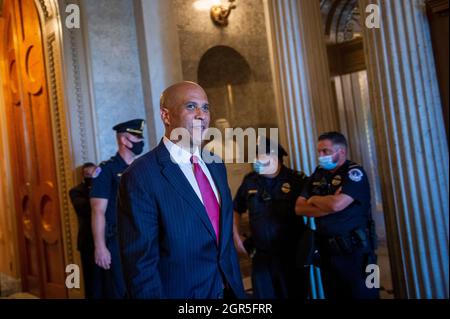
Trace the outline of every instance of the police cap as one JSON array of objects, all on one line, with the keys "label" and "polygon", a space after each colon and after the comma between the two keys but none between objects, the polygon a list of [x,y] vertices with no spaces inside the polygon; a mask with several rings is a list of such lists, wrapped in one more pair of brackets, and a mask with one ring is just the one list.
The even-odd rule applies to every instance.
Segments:
[{"label": "police cap", "polygon": [[143,137],[143,130],[145,122],[143,119],[136,119],[121,123],[120,123],[114,126],[113,129],[114,130],[118,133],[122,133],[126,132],[137,136],[141,138]]},{"label": "police cap", "polygon": [[270,154],[274,154],[277,150],[278,154],[278,158],[282,159],[283,157],[288,155],[285,149],[278,143],[266,137],[262,136],[260,136],[259,138],[258,136],[257,150],[257,154],[259,154],[260,149],[263,150],[265,143],[265,153],[269,155]]}]

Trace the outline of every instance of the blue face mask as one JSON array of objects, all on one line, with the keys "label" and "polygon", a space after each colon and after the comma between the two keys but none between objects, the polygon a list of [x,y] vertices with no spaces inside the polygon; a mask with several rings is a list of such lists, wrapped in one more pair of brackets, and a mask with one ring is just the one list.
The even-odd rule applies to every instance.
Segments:
[{"label": "blue face mask", "polygon": [[260,161],[255,161],[255,163],[253,163],[253,168],[255,172],[259,174],[261,173],[264,166]]},{"label": "blue face mask", "polygon": [[319,157],[319,166],[326,170],[332,170],[336,168],[338,164],[338,162],[333,162],[333,155],[327,155],[329,156],[325,156]]}]

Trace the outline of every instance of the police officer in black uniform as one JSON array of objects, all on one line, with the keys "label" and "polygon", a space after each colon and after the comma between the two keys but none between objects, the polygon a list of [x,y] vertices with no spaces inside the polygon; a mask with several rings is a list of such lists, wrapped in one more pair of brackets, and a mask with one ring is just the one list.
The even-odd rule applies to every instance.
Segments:
[{"label": "police officer in black uniform", "polygon": [[101,169],[93,163],[88,162],[83,164],[82,169],[83,177],[83,181],[74,187],[69,191],[69,195],[77,216],[78,224],[77,249],[79,250],[80,254],[83,271],[83,279],[86,300],[93,298],[93,288],[97,279],[94,271],[95,267],[94,254],[94,244],[92,235],[91,220],[90,191],[92,187],[92,181],[98,174]]},{"label": "police officer in black uniform", "polygon": [[136,119],[127,122],[121,123],[113,127],[116,132],[118,147],[118,153],[110,159],[100,164],[101,171],[98,177],[94,181],[90,195],[90,199],[92,210],[92,224],[95,247],[95,261],[102,278],[101,283],[94,288],[94,298],[122,298],[126,296],[125,287],[120,259],[119,246],[117,235],[117,217],[116,206],[117,192],[120,178],[122,173],[133,161],[136,156],[141,154],[144,146],[143,137],[144,120],[140,119]]},{"label": "police officer in black uniform", "polygon": [[316,217],[318,249],[319,248],[321,273],[326,297],[330,299],[373,299],[378,298],[378,289],[366,287],[366,265],[376,263],[375,247],[376,243],[376,236],[371,215],[370,188],[367,175],[361,166],[347,159],[347,139],[339,132],[329,132],[321,135],[318,142],[319,165],[310,178],[296,204],[296,214],[303,216]]},{"label": "police officer in black uniform", "polygon": [[[283,157],[287,155],[283,147],[268,139],[260,138],[257,150],[257,159],[254,165],[255,172],[246,175],[234,199],[234,239],[237,250],[241,254],[249,254],[252,259],[252,276],[253,294],[255,298],[271,299],[276,298],[297,298],[306,299],[308,291],[308,270],[302,267],[296,268],[296,246],[305,226],[302,218],[295,215],[295,202],[306,182],[307,178],[304,173],[291,170],[283,164]],[[239,234],[240,215],[248,211],[251,235],[247,240]]]}]

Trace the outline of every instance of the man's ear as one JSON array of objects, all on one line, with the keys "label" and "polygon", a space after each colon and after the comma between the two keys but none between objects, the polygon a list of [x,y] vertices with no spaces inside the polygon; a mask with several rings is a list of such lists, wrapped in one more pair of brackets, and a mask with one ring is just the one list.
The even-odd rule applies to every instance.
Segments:
[{"label": "man's ear", "polygon": [[161,118],[165,126],[169,126],[170,124],[170,119],[169,110],[166,108],[161,107],[160,110],[160,112]]}]

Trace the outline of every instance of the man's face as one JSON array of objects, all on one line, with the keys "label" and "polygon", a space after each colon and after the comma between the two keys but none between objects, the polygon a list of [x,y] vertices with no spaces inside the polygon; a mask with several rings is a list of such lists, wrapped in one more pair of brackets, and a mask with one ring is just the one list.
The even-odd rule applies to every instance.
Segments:
[{"label": "man's face", "polygon": [[94,175],[96,171],[97,167],[95,166],[90,166],[83,169],[83,177],[86,178],[92,178]]},{"label": "man's face", "polygon": [[133,147],[133,143],[135,143],[143,141],[143,138],[137,136],[133,134],[126,132],[124,133],[120,133],[118,136],[119,143],[120,143],[126,146],[126,147],[130,149]]},{"label": "man's face", "polygon": [[201,87],[193,85],[184,85],[177,89],[175,98],[170,99],[172,105],[167,105],[167,108],[162,109],[161,114],[164,122],[169,132],[171,132],[175,129],[179,128],[183,128],[187,130],[191,138],[191,142],[195,145],[200,145],[204,135],[209,127],[210,120],[210,116],[208,99],[205,92]]},{"label": "man's face", "polygon": [[319,155],[319,157],[331,155],[334,163],[339,162],[340,159],[345,155],[343,152],[343,148],[338,145],[334,145],[331,140],[322,140],[318,142],[317,150]]},{"label": "man's face", "polygon": [[[125,135],[127,140],[132,143],[134,143],[140,142],[144,139],[136,135],[130,133],[126,133]],[[131,148],[132,146],[132,145],[131,143]]]},{"label": "man's face", "polygon": [[279,161],[278,157],[274,155],[264,154],[259,154],[256,159],[259,162],[260,166],[260,170],[258,173],[261,175],[270,175],[276,173],[279,165]]}]

